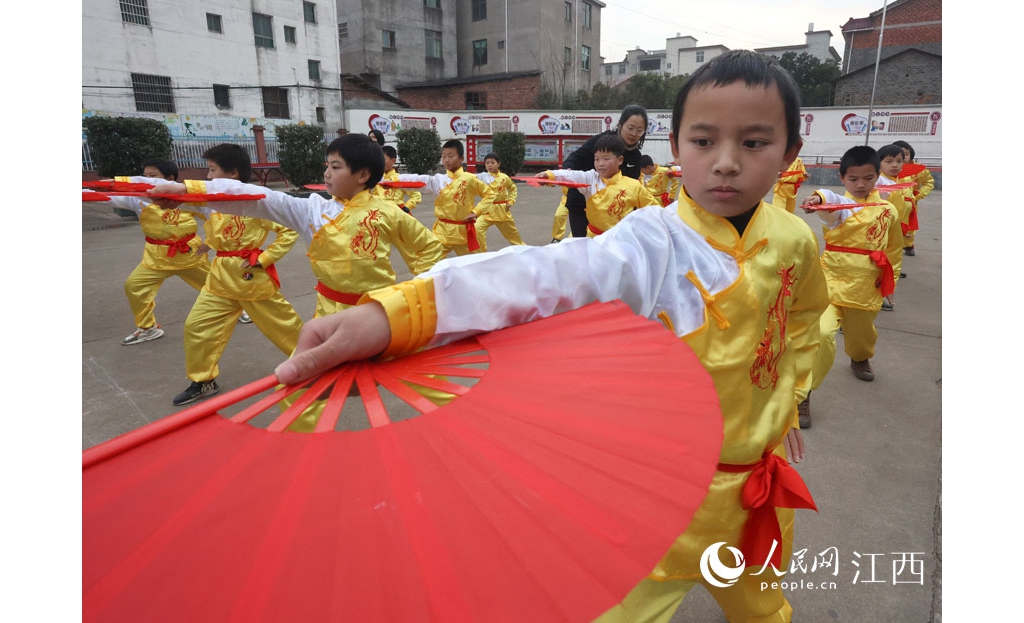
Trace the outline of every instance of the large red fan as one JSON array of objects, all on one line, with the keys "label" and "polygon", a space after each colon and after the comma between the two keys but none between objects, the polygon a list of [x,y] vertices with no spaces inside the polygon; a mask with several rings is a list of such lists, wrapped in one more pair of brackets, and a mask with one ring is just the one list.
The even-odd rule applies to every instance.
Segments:
[{"label": "large red fan", "polygon": [[511,179],[524,182],[530,186],[537,187],[542,185],[551,186],[563,186],[571,188],[584,188],[588,186],[587,184],[563,180],[539,178],[528,176],[512,176]]},{"label": "large red fan", "polygon": [[799,208],[811,211],[816,211],[833,212],[842,210],[868,206],[885,206],[888,202],[873,202],[869,203],[834,203],[812,204],[801,204]]},{"label": "large red fan", "polygon": [[[348,621],[524,622],[589,621],[622,599],[652,568],[684,529],[704,497],[719,456],[723,427],[713,383],[688,347],[659,324],[635,316],[622,302],[599,304],[390,361],[345,365],[317,379],[291,410],[317,399],[324,404],[319,433],[281,431],[295,415],[289,409],[265,429],[245,422],[297,388],[286,387],[226,418],[230,404],[275,387],[274,377],[207,401],[83,453],[83,612],[85,621]],[[371,426],[362,430],[336,431],[335,421],[354,378]],[[426,412],[398,422],[383,409],[375,382]],[[459,394],[440,408],[408,388],[408,381]],[[471,388],[451,380],[457,377],[480,378]]]},{"label": "large red fan", "polygon": [[153,199],[168,199],[184,203],[197,203],[239,201],[252,201],[265,198],[265,194],[238,194],[216,193],[157,193],[128,191],[124,192],[108,192],[82,191],[82,202],[109,201],[111,196],[129,196]]},{"label": "large red fan", "polygon": [[[425,182],[415,181],[387,180],[382,180],[377,183],[378,186],[389,188],[421,188],[426,186]],[[327,187],[326,184],[307,184],[302,187],[310,190],[321,191],[326,191]]]}]

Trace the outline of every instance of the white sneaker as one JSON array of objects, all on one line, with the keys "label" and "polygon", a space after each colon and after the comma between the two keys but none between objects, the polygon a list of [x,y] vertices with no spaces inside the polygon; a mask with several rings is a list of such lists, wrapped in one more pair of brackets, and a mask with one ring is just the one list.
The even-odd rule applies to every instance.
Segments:
[{"label": "white sneaker", "polygon": [[154,326],[148,329],[138,328],[130,335],[124,338],[121,345],[131,345],[160,338],[164,335],[164,332],[159,324],[155,324]]},{"label": "white sneaker", "polygon": [[238,322],[244,324],[250,324],[253,322],[252,321],[249,315],[248,315],[244,310],[239,318]]}]

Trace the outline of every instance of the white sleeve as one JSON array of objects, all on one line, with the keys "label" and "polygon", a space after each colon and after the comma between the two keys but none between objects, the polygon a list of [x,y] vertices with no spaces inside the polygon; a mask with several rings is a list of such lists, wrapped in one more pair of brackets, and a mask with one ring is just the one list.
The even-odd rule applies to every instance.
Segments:
[{"label": "white sleeve", "polygon": [[[861,208],[852,208],[850,209],[842,209],[834,212],[818,211],[817,214],[826,226],[833,230]],[[827,189],[820,189],[815,192],[821,193],[824,199],[824,203],[837,204],[849,204],[856,205],[856,201]]]},{"label": "white sleeve", "polygon": [[423,190],[428,191],[436,195],[441,190],[447,186],[451,179],[446,175],[441,174],[431,175],[403,174],[399,174],[398,181],[415,182],[421,182],[426,185]]},{"label": "white sleeve", "polygon": [[[124,196],[110,196],[110,202],[106,204],[121,209],[131,210],[138,214],[147,206],[153,202],[144,197]],[[161,184],[167,184],[169,181],[162,178],[150,178],[142,176],[131,176],[129,179],[130,183],[146,183],[155,186]]]},{"label": "white sleeve", "polygon": [[636,210],[604,235],[593,238],[572,238],[558,244],[540,247],[514,245],[497,252],[461,256],[444,260],[422,276],[433,278],[438,321],[432,345],[447,343],[472,334],[490,331],[571,310],[595,301],[623,300],[639,315],[655,319],[662,310],[669,315],[677,335],[686,335],[705,323],[705,305],[701,294],[685,275],[691,270],[712,295],[733,284],[740,271],[733,257],[710,246],[702,236],[683,223],[674,212],[663,210]]},{"label": "white sleeve", "polygon": [[594,194],[597,190],[596,186],[601,180],[600,176],[596,170],[592,169],[584,171],[568,169],[549,170],[548,172],[554,175],[555,179],[563,181],[568,181],[576,183],[586,183],[588,187],[576,189],[585,197],[588,197]]},{"label": "white sleeve", "polygon": [[[322,214],[329,211],[340,212],[341,205],[333,199],[329,201],[315,193],[306,198],[298,197],[262,186],[247,184],[231,179],[216,179],[205,182],[208,193],[243,194],[259,194],[266,195],[264,199],[253,201],[219,201],[206,204],[210,210],[224,213],[270,220],[296,231],[307,247],[311,241],[313,233],[319,229],[323,222]],[[332,211],[330,204],[337,204]]]}]

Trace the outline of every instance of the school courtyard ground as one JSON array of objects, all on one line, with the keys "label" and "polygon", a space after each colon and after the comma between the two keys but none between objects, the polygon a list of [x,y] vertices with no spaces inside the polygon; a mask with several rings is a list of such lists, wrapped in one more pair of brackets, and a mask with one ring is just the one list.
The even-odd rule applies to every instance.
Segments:
[{"label": "school courtyard ground", "polygon": [[[819,511],[797,511],[794,564],[783,577],[764,579],[782,582],[799,622],[921,622],[941,620],[942,419],[942,191],[934,191],[922,204],[916,256],[903,258],[907,278],[899,281],[895,311],[879,313],[876,323],[879,335],[873,366],[877,378],[871,384],[855,379],[843,350],[843,335],[837,337],[837,355],[831,374],[811,397],[813,425],[805,434],[808,458],[797,466],[814,497]],[[125,348],[120,341],[135,328],[123,291],[124,280],[141,259],[143,240],[137,222],[117,216],[101,203],[82,204],[82,449],[88,448],[176,412],[171,399],[188,385],[184,372],[182,326],[197,293],[178,278],[166,281],[157,298],[156,316],[166,333],[161,339]],[[284,356],[252,325],[238,325],[221,361],[219,382],[222,393],[269,375]],[[520,186],[514,216],[526,243],[548,244],[558,190]],[[301,242],[278,263],[283,293],[304,320],[312,317],[315,304],[314,280]],[[677,612],[672,622],[718,623],[725,620],[707,591],[696,587]],[[432,200],[428,195],[414,213],[428,227],[433,223]],[[508,245],[495,228],[490,229],[489,246],[493,251]],[[817,216],[800,214],[821,240]],[[401,281],[411,276],[396,253],[395,264]]]}]

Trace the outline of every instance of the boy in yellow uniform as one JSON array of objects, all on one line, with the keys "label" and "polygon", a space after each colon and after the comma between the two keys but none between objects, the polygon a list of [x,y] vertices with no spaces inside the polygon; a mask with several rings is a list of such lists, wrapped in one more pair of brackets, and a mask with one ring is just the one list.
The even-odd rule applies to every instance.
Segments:
[{"label": "boy in yellow uniform", "polygon": [[[146,241],[142,259],[126,280],[124,287],[137,329],[122,341],[122,345],[133,345],[161,337],[165,334],[155,317],[155,298],[163,282],[171,276],[177,276],[198,291],[204,286],[211,266],[206,254],[197,252],[203,241],[197,236],[198,226],[192,215],[177,209],[166,211],[153,203],[137,197],[113,196],[110,200],[114,206],[136,212]],[[143,178],[177,180],[178,167],[169,160],[157,158],[143,162]],[[117,177],[117,181],[132,181],[132,177]]]},{"label": "boy in yellow uniform", "polygon": [[669,191],[670,179],[668,174],[673,170],[669,167],[665,167],[655,164],[650,156],[644,155],[641,160],[641,171],[644,177],[643,182],[644,186],[652,196],[660,200],[662,207],[666,207],[674,200]]},{"label": "boy in yellow uniform", "polygon": [[[803,457],[802,437],[795,428],[797,397],[806,390],[820,335],[819,318],[829,301],[814,234],[802,220],[761,200],[799,152],[799,91],[791,77],[774,61],[750,51],[730,51],[699,67],[680,90],[673,111],[671,139],[673,156],[682,169],[682,188],[675,208],[634,211],[604,235],[563,244],[507,249],[479,257],[447,259],[421,278],[369,294],[356,308],[318,320],[304,331],[297,354],[276,369],[280,382],[295,383],[342,361],[389,353],[403,353],[599,301],[622,299],[638,314],[662,321],[694,350],[719,390],[724,432],[719,468],[700,509],[651,574],[598,620],[602,623],[622,621],[667,623],[692,585],[703,582],[731,621],[791,621],[792,610],[780,586],[761,588],[759,571],[788,569],[795,507],[814,507],[797,473],[784,460],[787,453],[797,461]],[[724,542],[742,547],[748,567],[736,584],[722,588],[710,585],[699,571],[701,555]]]},{"label": "boy in yellow uniform", "polygon": [[482,213],[479,207],[474,207],[474,197],[486,198],[492,193],[487,184],[462,168],[464,149],[460,140],[452,139],[442,145],[441,161],[446,170],[445,174],[429,175],[399,174],[398,181],[424,182],[426,190],[436,195],[434,212],[436,219],[432,231],[447,252],[454,251],[458,256],[482,251],[475,225],[476,220]]},{"label": "boy in yellow uniform", "polygon": [[625,144],[618,135],[600,135],[594,145],[594,169],[582,171],[568,169],[550,170],[539,173],[535,176],[588,184],[579,190],[586,200],[586,214],[588,221],[588,238],[600,235],[620,222],[636,208],[661,205],[639,181],[623,176],[619,169],[625,150]]},{"label": "boy in yellow uniform", "polygon": [[551,243],[559,243],[565,236],[569,213],[566,203],[569,187],[562,187],[562,196],[559,204],[556,208],[553,220],[552,229],[552,238]]},{"label": "boy in yellow uniform", "polygon": [[478,179],[489,185],[491,192],[490,196],[482,200],[478,206],[481,216],[477,223],[477,232],[482,251],[486,252],[487,248],[486,239],[486,232],[492,226],[496,226],[509,243],[513,245],[523,245],[524,243],[516,226],[511,210],[517,199],[517,188],[515,182],[507,175],[500,171],[500,160],[494,152],[486,154],[484,161],[486,172],[477,174]]},{"label": "boy in yellow uniform", "polygon": [[[411,214],[412,209],[421,202],[422,196],[418,191],[399,188],[390,188],[378,185],[373,188],[376,195],[393,203],[407,214]],[[384,155],[384,173],[381,180],[388,181],[396,181],[400,178],[395,166],[397,158],[397,152],[394,147],[386,145],[381,148]]]},{"label": "boy in yellow uniform", "polygon": [[[913,192],[908,232],[905,237],[904,255],[915,256],[914,240],[918,229],[918,205],[934,188],[934,178],[928,169],[925,167],[912,175],[910,181],[918,183]],[[904,153],[904,164],[917,164],[915,161],[916,153],[913,147],[905,141],[895,141],[894,144],[900,146]]]},{"label": "boy in yellow uniform", "polygon": [[792,164],[786,171],[781,173],[773,188],[773,197],[772,202],[775,206],[786,210],[791,213],[795,213],[795,200],[800,186],[809,177],[800,157],[797,157]]},{"label": "boy in yellow uniform", "polygon": [[[900,235],[904,238],[900,249],[906,246],[905,237],[909,230],[909,219],[912,208],[913,194],[913,189],[899,189],[891,191],[885,187],[908,181],[898,178],[904,162],[903,152],[901,148],[893,143],[879,148],[878,152],[880,163],[880,174],[875,186],[882,199],[886,200],[896,209],[899,219]],[[902,270],[902,253],[898,253],[893,260],[893,268],[896,286],[900,278],[907,276]],[[894,311],[894,294],[883,298],[881,309],[885,311]]]},{"label": "boy in yellow uniform", "polygon": [[845,351],[851,359],[851,366],[857,379],[873,382],[874,374],[869,361],[873,356],[878,333],[873,323],[880,309],[883,297],[890,295],[896,286],[892,258],[900,258],[902,238],[897,211],[891,204],[883,201],[875,187],[880,167],[877,151],[868,146],[857,146],[846,151],[840,162],[840,175],[847,192],[844,197],[825,189],[816,190],[807,201],[809,205],[848,203],[851,208],[832,212],[819,211],[826,245],[820,260],[827,280],[831,304],[836,307],[844,337]]}]

